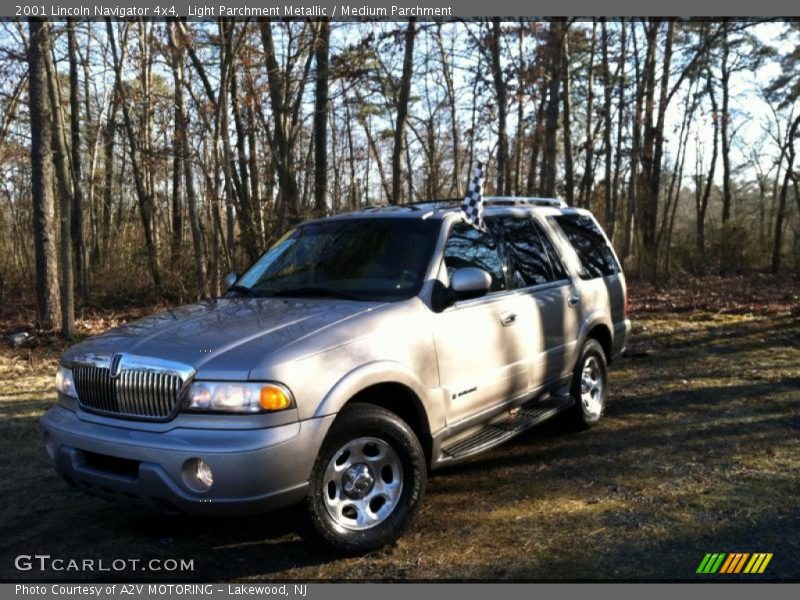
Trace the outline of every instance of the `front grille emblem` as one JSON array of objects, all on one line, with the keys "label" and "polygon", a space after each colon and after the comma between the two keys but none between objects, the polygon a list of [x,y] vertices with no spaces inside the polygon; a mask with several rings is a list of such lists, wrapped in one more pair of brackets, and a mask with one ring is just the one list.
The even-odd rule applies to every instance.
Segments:
[{"label": "front grille emblem", "polygon": [[121,371],[120,366],[122,357],[122,353],[118,353],[113,356],[110,367],[110,374],[111,378],[118,378]]}]

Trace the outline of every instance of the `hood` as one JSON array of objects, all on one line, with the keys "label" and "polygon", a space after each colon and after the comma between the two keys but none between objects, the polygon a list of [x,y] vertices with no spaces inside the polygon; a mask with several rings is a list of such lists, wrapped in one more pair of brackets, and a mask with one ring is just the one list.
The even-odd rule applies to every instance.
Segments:
[{"label": "hood", "polygon": [[[224,298],[196,303],[169,310],[113,329],[70,348],[61,359],[68,366],[75,357],[89,354],[102,355],[123,352],[141,356],[166,359],[190,365],[198,372],[198,377],[220,377],[226,379],[247,379],[250,369],[268,354],[303,338],[350,318],[373,309],[381,304],[330,299],[248,298]],[[235,349],[237,358],[234,370],[228,363],[222,373],[214,367],[214,363],[230,362],[218,360]]]}]

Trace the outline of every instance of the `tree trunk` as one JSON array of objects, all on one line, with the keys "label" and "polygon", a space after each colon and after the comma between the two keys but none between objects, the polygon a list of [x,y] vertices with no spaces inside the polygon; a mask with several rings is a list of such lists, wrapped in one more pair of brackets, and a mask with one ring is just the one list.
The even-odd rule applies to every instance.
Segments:
[{"label": "tree trunk", "polygon": [[722,198],[723,202],[722,211],[722,223],[724,224],[732,217],[732,204],[730,150],[731,141],[729,132],[730,118],[729,106],[730,86],[730,69],[729,58],[730,50],[727,21],[722,24],[723,31],[721,67],[721,82],[722,104],[720,117],[721,121],[720,127],[723,176]]},{"label": "tree trunk", "polygon": [[[142,223],[149,268],[153,282],[157,288],[161,288],[161,279],[152,224],[152,199],[148,194],[143,172],[140,167],[136,137],[127,101],[122,101],[123,120],[129,142],[129,155],[131,162],[140,216]],[[117,51],[112,21],[107,20],[107,30],[115,72],[115,92],[121,96],[123,92],[122,67],[121,58]]]},{"label": "tree trunk", "polygon": [[183,49],[177,40],[174,29],[174,24],[170,23],[168,27],[168,31],[171,53],[173,73],[175,112],[175,138],[177,145],[175,152],[180,158],[179,162],[182,169],[182,176],[184,181],[185,195],[192,241],[197,298],[203,298],[208,297],[209,291],[205,259],[205,237],[198,213],[197,202],[192,168],[191,151],[188,137],[189,131],[189,120],[184,107],[184,56]]},{"label": "tree trunk", "polygon": [[358,187],[356,177],[356,172],[355,149],[352,123],[353,119],[351,115],[351,104],[347,96],[345,86],[344,79],[341,83],[343,101],[345,109],[345,125],[347,141],[349,176],[349,183],[347,197],[347,206],[350,211],[358,209]]},{"label": "tree trunk", "polygon": [[459,199],[462,195],[463,187],[461,176],[461,160],[460,135],[457,116],[456,95],[449,59],[449,53],[445,50],[442,35],[442,23],[437,21],[437,35],[436,39],[438,46],[447,96],[452,141],[453,163],[453,174],[450,195],[454,193]]},{"label": "tree trunk", "polygon": [[[611,105],[613,84],[609,64],[608,52],[609,38],[606,21],[604,18],[601,22],[602,44],[602,61],[604,101],[603,109],[604,131],[603,139],[604,146],[605,188],[604,192],[605,208],[605,225],[607,233],[611,228],[614,218],[615,208],[612,204],[612,184],[611,180],[612,166],[612,148],[611,144],[612,124]],[[617,110],[623,111],[622,103]]]},{"label": "tree trunk", "polygon": [[73,200],[71,230],[77,278],[83,296],[86,300],[90,295],[88,264],[88,257],[83,228],[83,191],[81,153],[79,83],[78,74],[78,52],[76,36],[76,21],[71,19],[67,28],[68,42],[70,93],[70,119],[72,178]]},{"label": "tree trunk", "polygon": [[328,108],[330,24],[326,18],[319,22],[315,48],[316,75],[315,96],[315,108],[313,126],[314,148],[315,152],[314,167],[314,201],[315,211],[318,216],[324,216],[326,212],[326,197],[328,181]]},{"label": "tree trunk", "polygon": [[57,76],[52,59],[52,44],[49,26],[41,30],[42,42],[46,45],[43,60],[47,75],[48,91],[52,119],[53,157],[60,198],[60,246],[59,259],[61,275],[60,280],[61,310],[61,332],[66,339],[70,339],[75,335],[74,318],[74,285],[72,251],[72,230],[71,213],[74,202],[71,188],[71,175],[69,166],[65,127],[61,115],[61,100],[57,85]]},{"label": "tree trunk", "polygon": [[517,123],[514,147],[514,153],[513,186],[509,185],[511,192],[519,197],[523,194],[523,162],[525,127],[524,114],[525,98],[523,81],[525,77],[525,70],[527,66],[524,55],[524,47],[526,27],[527,25],[524,19],[520,19],[518,23],[518,48],[519,58],[518,75],[518,81],[516,97],[517,111]]},{"label": "tree trunk", "polygon": [[42,329],[49,330],[61,327],[61,309],[58,285],[57,263],[55,241],[54,169],[52,159],[52,133],[51,112],[48,97],[45,58],[50,51],[49,34],[49,22],[31,18],[29,26],[28,66],[29,105],[31,126],[31,181],[33,205],[33,224],[36,276],[37,326]]},{"label": "tree trunk", "polygon": [[531,148],[525,192],[527,196],[533,196],[536,189],[536,175],[542,142],[542,123],[544,118],[547,95],[547,82],[543,77],[539,88],[540,94],[539,103],[536,111],[531,140]]},{"label": "tree trunk", "polygon": [[[266,62],[270,102],[274,118],[274,129],[275,147],[272,153],[274,165],[277,171],[282,209],[287,211],[292,224],[299,220],[299,194],[296,177],[293,166],[293,159],[289,133],[289,109],[285,96],[285,89],[282,71],[277,61],[272,32],[272,23],[268,21],[261,21],[261,36]],[[279,221],[279,228],[283,228],[286,224]]]},{"label": "tree trunk", "polygon": [[[416,18],[409,19],[404,38],[405,42],[403,68],[397,105],[397,112],[393,138],[392,166],[392,185],[389,200],[390,204],[399,204],[401,200],[401,181],[403,174],[401,165],[402,153],[405,148],[405,131],[413,70],[414,45],[416,34]],[[406,176],[411,177],[411,172]]]},{"label": "tree trunk", "polygon": [[720,116],[712,79],[710,73],[707,80],[707,92],[712,105],[713,135],[712,154],[708,173],[702,195],[697,206],[696,217],[696,248],[698,256],[698,273],[703,274],[706,269],[705,236],[705,220],[715,173],[718,156],[719,142]]},{"label": "tree trunk", "polygon": [[723,32],[721,66],[721,76],[720,80],[722,97],[720,134],[721,138],[722,168],[722,215],[723,237],[722,251],[720,255],[720,275],[724,276],[728,274],[730,269],[730,254],[726,251],[727,245],[725,226],[733,215],[733,202],[731,186],[731,173],[730,150],[731,145],[729,100],[730,92],[730,69],[729,58],[730,50],[727,21],[721,25]]},{"label": "tree trunk", "polygon": [[510,185],[508,153],[507,112],[507,85],[503,73],[500,54],[501,36],[500,18],[495,16],[492,20],[492,31],[490,44],[492,73],[497,105],[497,124],[498,128],[497,155],[496,194],[501,195],[510,195]]},{"label": "tree trunk", "polygon": [[563,41],[561,37],[565,35],[563,22],[553,18],[550,24],[550,28],[548,44],[548,50],[550,63],[549,72],[549,96],[546,115],[545,149],[540,181],[540,195],[547,197],[555,197],[556,191],[557,132],[559,112],[562,65],[562,51]]},{"label": "tree trunk", "polygon": [[171,253],[173,265],[180,259],[183,240],[183,213],[182,180],[184,176],[184,170],[183,137],[189,134],[186,131],[187,123],[184,114],[182,79],[178,72],[182,67],[183,56],[178,51],[175,42],[172,24],[168,24],[167,29],[171,53],[173,75],[174,95],[173,117],[174,127],[172,140],[173,144],[172,179],[172,234]]},{"label": "tree trunk", "polygon": [[640,61],[635,24],[632,23],[631,34],[633,45],[633,53],[636,90],[631,144],[632,148],[631,153],[630,174],[628,184],[628,196],[626,210],[622,257],[623,264],[629,259],[632,253],[635,219],[638,201],[639,167],[641,160],[642,149],[641,144],[641,133],[643,121],[643,106],[645,94],[644,83]]},{"label": "tree trunk", "polygon": [[773,274],[778,273],[780,269],[783,231],[789,185],[792,181],[795,156],[794,138],[800,125],[800,115],[793,122],[787,137],[787,163],[778,201],[778,205],[776,217],[774,240],[771,265],[771,270]]},{"label": "tree trunk", "polygon": [[247,136],[242,117],[238,89],[238,79],[235,65],[232,65],[230,80],[230,99],[236,134],[236,152],[238,159],[238,174],[235,168],[233,157],[231,155],[228,162],[232,181],[239,201],[238,212],[242,245],[249,261],[254,262],[260,255],[256,223],[256,215],[253,205],[250,187],[250,179],[246,148]]},{"label": "tree trunk", "polygon": [[[593,20],[587,76],[587,114],[585,126],[585,164],[579,192],[579,205],[586,208],[590,207],[593,183],[594,138],[592,127],[594,93],[593,83],[596,41],[596,20]],[[606,152],[606,175],[605,179],[606,197],[606,218],[608,215],[608,208],[610,204],[609,194],[610,164],[610,137],[611,131],[610,104],[610,76],[608,72],[608,38],[605,20],[601,24],[603,39],[603,55],[604,113],[604,141]]]},{"label": "tree trunk", "polygon": [[565,199],[568,205],[572,206],[574,203],[574,173],[571,126],[571,88],[570,53],[567,34],[561,37],[563,41],[562,52],[562,70],[563,88],[562,92],[563,112],[562,118],[563,122],[564,170]]},{"label": "tree trunk", "polygon": [[111,95],[112,96],[105,128],[103,132],[104,174],[102,220],[101,264],[107,261],[111,235],[111,218],[113,206],[114,160],[114,153],[116,129],[116,121],[119,103],[119,95],[116,90],[112,90]]},{"label": "tree trunk", "polygon": [[625,88],[626,84],[625,71],[627,42],[626,35],[626,23],[624,19],[620,22],[620,58],[616,76],[618,81],[618,105],[616,145],[611,200],[612,207],[609,215],[610,219],[606,224],[606,232],[613,243],[616,231],[617,211],[619,203],[619,184],[621,169],[622,155],[623,128],[625,113],[624,107],[625,101]]},{"label": "tree trunk", "polygon": [[656,85],[656,49],[661,21],[654,18],[648,32],[648,59],[645,72],[645,79],[647,83],[647,105],[645,111],[646,120],[644,150],[642,155],[643,175],[643,187],[646,195],[641,204],[643,253],[643,267],[650,277],[655,282],[658,261],[657,234],[658,215],[664,138],[663,134],[666,111],[669,99],[668,88],[672,50],[674,22],[669,19],[665,40],[665,46],[662,63],[659,98],[655,122],[653,121],[654,105],[654,94]]},{"label": "tree trunk", "polygon": [[262,201],[259,167],[259,158],[256,134],[257,130],[257,125],[254,105],[256,101],[255,96],[251,91],[252,100],[247,107],[247,117],[248,131],[247,129],[249,163],[251,206],[255,221],[255,225],[256,235],[259,247],[263,248],[266,243],[264,227],[263,200]]}]

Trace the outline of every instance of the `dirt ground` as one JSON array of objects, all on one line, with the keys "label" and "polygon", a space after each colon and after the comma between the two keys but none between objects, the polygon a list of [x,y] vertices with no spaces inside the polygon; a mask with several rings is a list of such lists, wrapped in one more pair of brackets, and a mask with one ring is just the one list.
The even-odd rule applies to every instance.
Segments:
[{"label": "dirt ground", "polygon": [[[87,497],[67,487],[50,467],[40,441],[39,416],[53,401],[52,380],[59,344],[11,350],[4,338],[19,322],[19,313],[0,323],[0,527],[0,579],[78,579],[80,573],[16,571],[13,558],[21,554],[44,554],[64,558],[194,559],[192,573],[86,573],[83,578],[220,579],[524,579],[549,580],[746,578],[800,579],[800,508],[798,502],[800,458],[800,290],[796,279],[761,278],[694,281],[668,292],[633,284],[631,301],[634,335],[628,355],[611,368],[611,396],[604,419],[593,430],[572,435],[551,422],[528,432],[504,446],[432,475],[420,517],[396,545],[363,557],[340,558],[303,541],[304,516],[297,508],[252,518],[208,519],[161,517]],[[765,575],[697,576],[694,572],[706,552],[774,552]],[[126,316],[93,314],[81,323],[84,330],[102,328]]]}]

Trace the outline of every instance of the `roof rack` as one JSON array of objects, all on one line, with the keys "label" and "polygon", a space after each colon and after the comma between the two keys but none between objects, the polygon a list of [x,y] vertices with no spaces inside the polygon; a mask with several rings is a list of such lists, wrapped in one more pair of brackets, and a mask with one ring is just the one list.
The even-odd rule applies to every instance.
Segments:
[{"label": "roof rack", "polygon": [[366,205],[359,208],[358,210],[365,211],[381,210],[388,211],[411,210],[416,211],[421,210],[419,206],[415,206],[410,204],[395,205],[381,204],[374,204],[372,205]]},{"label": "roof rack", "polygon": [[[508,207],[533,207],[538,206],[543,207],[564,208],[568,206],[565,201],[555,198],[500,196],[485,196],[484,201],[485,206]],[[416,210],[430,209],[435,210],[445,210],[459,207],[463,199],[447,198],[443,199],[425,200],[395,205],[385,204],[374,204],[361,207],[359,210],[366,211],[381,210],[385,211]]]},{"label": "roof rack", "polygon": [[562,200],[554,198],[528,197],[502,196],[487,196],[484,200],[485,206],[538,206],[558,208],[567,208],[566,202]]}]

